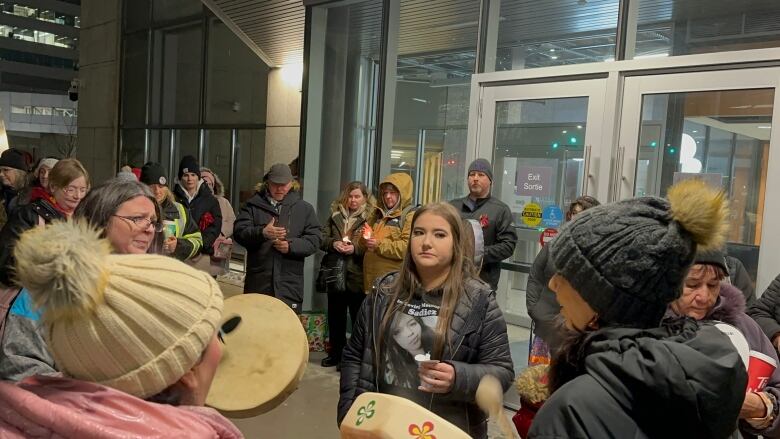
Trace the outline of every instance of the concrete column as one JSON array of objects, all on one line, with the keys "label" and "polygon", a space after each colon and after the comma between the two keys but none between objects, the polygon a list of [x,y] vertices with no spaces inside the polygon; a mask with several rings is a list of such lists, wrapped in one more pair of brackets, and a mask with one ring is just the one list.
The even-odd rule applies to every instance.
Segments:
[{"label": "concrete column", "polygon": [[78,139],[76,156],[84,165],[90,173],[94,184],[115,176],[117,168],[117,134],[119,114],[119,75],[120,67],[121,0],[83,0],[81,6],[82,14],[81,19],[79,71],[80,85],[78,107]]},{"label": "concrete column", "polygon": [[301,105],[301,65],[289,65],[269,70],[268,77],[268,91],[266,125],[265,160],[264,165],[266,172],[273,163],[289,163],[298,156],[299,150]]}]

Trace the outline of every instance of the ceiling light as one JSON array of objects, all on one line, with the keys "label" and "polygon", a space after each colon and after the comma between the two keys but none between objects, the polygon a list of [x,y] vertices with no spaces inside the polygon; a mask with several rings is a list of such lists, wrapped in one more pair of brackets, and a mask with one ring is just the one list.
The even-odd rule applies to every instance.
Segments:
[{"label": "ceiling light", "polygon": [[418,102],[422,103],[426,103],[427,105],[428,101],[423,99],[417,98],[412,98],[412,100]]},{"label": "ceiling light", "polygon": [[562,133],[563,134],[567,134],[567,130],[563,130]]},{"label": "ceiling light", "polygon": [[558,56],[553,55],[552,57],[551,55],[551,59],[556,60],[558,59]]},{"label": "ceiling light", "polygon": [[769,126],[767,126],[761,125],[756,127],[759,129],[770,129],[773,127]]},{"label": "ceiling light", "polygon": [[577,129],[581,129],[584,127],[581,125],[577,125],[576,129],[577,127]]}]

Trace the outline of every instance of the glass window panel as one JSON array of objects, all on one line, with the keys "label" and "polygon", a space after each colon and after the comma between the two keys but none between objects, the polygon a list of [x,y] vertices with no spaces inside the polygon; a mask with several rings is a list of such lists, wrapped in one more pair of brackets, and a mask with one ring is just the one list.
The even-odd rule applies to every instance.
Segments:
[{"label": "glass window panel", "polygon": [[231,202],[235,210],[238,210],[250,197],[254,195],[256,185],[261,182],[264,174],[265,164],[264,160],[265,154],[265,130],[238,130],[238,136],[239,154],[236,180],[238,185],[238,198],[234,195]]},{"label": "glass window panel", "polygon": [[637,31],[634,58],[658,57],[750,49],[780,46],[780,3],[774,0],[746,0],[742,1],[712,0],[638,0]]},{"label": "glass window panel", "polygon": [[224,186],[225,198],[231,201],[231,177],[230,173],[231,165],[231,130],[207,130],[205,133],[205,146],[206,150],[204,154],[205,157],[202,166],[206,167],[219,176]]},{"label": "glass window panel", "polygon": [[[478,33],[479,3],[470,0],[444,1],[425,3],[409,0],[400,2],[396,72],[395,103],[391,157],[391,172],[406,172],[412,176],[419,202],[440,201],[444,196],[455,198],[463,195],[465,186],[465,157],[471,75],[474,71]],[[446,184],[443,179],[445,175],[454,179]],[[437,5],[452,13],[442,14]]]},{"label": "glass window panel", "polygon": [[367,0],[314,8],[313,15],[312,41],[319,41],[325,53],[309,66],[309,88],[322,89],[322,101],[316,106],[310,102],[308,110],[309,118],[317,117],[322,119],[321,131],[309,135],[318,136],[321,157],[330,159],[320,161],[317,203],[316,207],[319,213],[329,212],[331,202],[336,199],[345,183],[356,179],[369,183],[373,165],[372,154],[376,140],[377,98],[379,89],[380,53],[382,18],[382,0]]},{"label": "glass window panel", "polygon": [[119,162],[121,166],[128,165],[132,167],[141,167],[145,162],[145,130],[141,129],[124,129],[121,133],[121,149]]},{"label": "glass window panel", "polygon": [[268,67],[229,29],[218,19],[214,18],[209,21],[210,25],[208,36],[208,63],[207,70],[206,119],[207,123],[265,123]]},{"label": "glass window panel", "polygon": [[147,101],[148,41],[148,36],[146,32],[127,35],[124,41],[124,72],[122,76],[123,84],[122,114],[123,124],[128,125],[142,125],[146,123]]},{"label": "glass window panel", "polygon": [[665,195],[669,186],[680,179],[698,177],[723,189],[728,195],[731,206],[727,250],[740,258],[755,280],[762,227],[763,209],[774,97],[774,89],[756,89],[644,95],[643,99],[635,195]]},{"label": "glass window panel", "polygon": [[153,20],[156,22],[162,22],[201,15],[203,12],[203,7],[200,1],[196,0],[153,0]]},{"label": "glass window panel", "polygon": [[191,27],[161,30],[155,31],[153,76],[154,80],[152,92],[153,121],[165,124],[197,123],[199,118],[201,85],[202,51],[202,30],[199,25]]},{"label": "glass window panel", "polygon": [[125,23],[125,32],[130,32],[141,29],[147,29],[150,25],[150,16],[151,0],[131,0],[131,1],[123,1],[125,9],[123,14],[123,18]]},{"label": "glass window panel", "polygon": [[532,0],[501,0],[499,23],[490,23],[498,26],[498,37],[495,64],[495,71],[514,70],[562,65],[609,61],[614,61],[616,34],[619,6],[619,0],[550,0],[541,2]]}]

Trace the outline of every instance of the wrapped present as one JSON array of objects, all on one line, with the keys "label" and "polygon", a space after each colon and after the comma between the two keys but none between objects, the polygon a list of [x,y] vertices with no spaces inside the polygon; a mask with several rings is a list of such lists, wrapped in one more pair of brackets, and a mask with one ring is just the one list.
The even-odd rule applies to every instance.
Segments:
[{"label": "wrapped present", "polygon": [[327,320],[325,312],[313,311],[311,312],[303,312],[299,316],[307,335],[310,352],[324,352],[329,344],[328,335],[328,329]]},{"label": "wrapped present", "polygon": [[548,345],[538,336],[534,335],[529,355],[528,362],[529,367],[537,365],[549,365],[551,361],[550,351]]}]

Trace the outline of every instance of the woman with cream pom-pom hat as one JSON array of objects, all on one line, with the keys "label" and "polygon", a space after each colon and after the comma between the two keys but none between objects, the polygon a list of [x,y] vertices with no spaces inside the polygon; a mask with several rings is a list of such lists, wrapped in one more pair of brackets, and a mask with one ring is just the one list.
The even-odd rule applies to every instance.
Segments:
[{"label": "woman with cream pom-pom hat", "polygon": [[15,250],[18,279],[29,291],[36,306],[41,310],[46,341],[64,377],[32,376],[16,384],[0,382],[0,431],[12,437],[98,437],[102,438],[139,437],[240,438],[242,433],[214,410],[202,408],[220,359],[221,349],[217,336],[223,305],[222,293],[214,280],[208,275],[171,258],[155,255],[110,255],[110,243],[84,223],[60,222],[23,234]]},{"label": "woman with cream pom-pom hat", "polygon": [[668,304],[680,297],[683,282],[698,248],[717,248],[723,243],[727,213],[725,196],[698,180],[690,180],[671,187],[667,199],[643,197],[595,207],[580,214],[550,243],[550,255],[557,272],[548,284],[561,306],[561,312],[571,336],[563,345],[550,367],[551,396],[536,415],[529,434],[529,438],[568,437],[695,437],[718,438],[729,437],[735,430],[747,383],[747,375],[741,357],[727,335],[713,325],[684,318],[660,325]]}]

